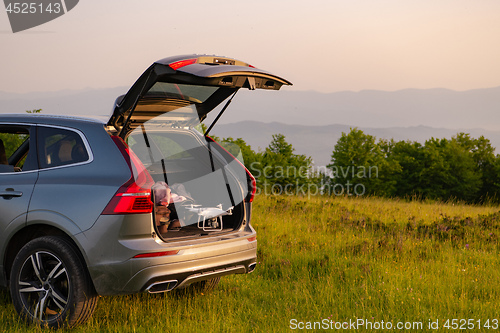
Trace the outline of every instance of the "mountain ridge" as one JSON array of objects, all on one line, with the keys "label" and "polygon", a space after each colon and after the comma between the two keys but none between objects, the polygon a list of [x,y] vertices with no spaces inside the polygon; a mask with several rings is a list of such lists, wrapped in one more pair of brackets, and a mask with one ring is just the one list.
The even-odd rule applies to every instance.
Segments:
[{"label": "mountain ridge", "polygon": [[316,126],[298,125],[291,125],[275,122],[267,123],[256,121],[243,121],[238,123],[224,124],[219,124],[214,127],[212,134],[222,138],[230,137],[234,138],[243,138],[255,151],[264,150],[272,140],[272,135],[279,133],[285,135],[287,141],[293,145],[296,154],[303,154],[313,158],[316,167],[325,166],[330,163],[330,158],[336,143],[343,132],[348,133],[351,128],[357,128],[370,135],[374,136],[378,139],[393,139],[397,141],[416,141],[422,143],[431,138],[450,138],[461,132],[468,133],[474,138],[482,136],[490,140],[493,147],[500,147],[500,131],[486,131],[482,129],[456,129],[436,128],[420,125],[416,126],[404,127],[375,128],[338,124]]},{"label": "mountain ridge", "polygon": [[[300,154],[305,154],[313,157],[317,165],[325,165],[329,163],[330,156],[335,144],[342,132],[348,132],[351,127],[357,127],[369,134],[381,138],[400,140],[410,140],[423,142],[431,137],[448,138],[460,132],[465,132],[476,138],[483,135],[491,141],[493,146],[500,148],[500,87],[487,88],[459,91],[443,88],[419,89],[410,88],[393,91],[367,90],[355,91],[326,92],[288,90],[284,88],[280,91],[240,91],[233,100],[230,106],[214,129],[213,134],[223,137],[241,137],[256,149],[258,147],[265,148],[271,140],[272,134],[281,133],[287,137]],[[42,108],[44,114],[110,117],[115,98],[127,92],[128,87],[114,87],[103,89],[62,90],[62,91],[22,93],[18,94],[0,91],[0,113],[23,113],[27,110]],[[209,114],[205,123],[210,124],[223,105]],[[236,124],[249,121],[256,121],[242,126]]]}]

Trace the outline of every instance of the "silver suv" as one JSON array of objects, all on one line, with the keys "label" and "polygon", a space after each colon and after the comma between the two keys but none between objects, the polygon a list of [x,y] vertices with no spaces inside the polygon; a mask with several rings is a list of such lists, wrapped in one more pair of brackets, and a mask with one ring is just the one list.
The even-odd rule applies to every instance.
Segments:
[{"label": "silver suv", "polygon": [[[255,180],[241,162],[241,156],[235,156],[206,136],[240,88],[277,90],[291,82],[239,61],[225,57],[190,55],[166,58],[156,62],[147,69],[126,94],[117,99],[111,116],[108,121],[80,118],[43,115],[0,114],[0,286],[9,288],[16,311],[29,322],[51,327],[73,326],[85,322],[95,310],[98,295],[128,294],[146,291],[156,293],[189,286],[213,288],[223,275],[253,272],[256,265],[256,231],[250,226],[251,206],[255,191]],[[199,123],[215,108],[219,113],[208,130],[201,134]]]}]

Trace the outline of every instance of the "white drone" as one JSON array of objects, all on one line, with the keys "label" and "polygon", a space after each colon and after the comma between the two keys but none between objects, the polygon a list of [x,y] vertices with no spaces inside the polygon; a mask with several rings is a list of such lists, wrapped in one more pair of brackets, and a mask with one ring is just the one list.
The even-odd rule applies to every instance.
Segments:
[{"label": "white drone", "polygon": [[[199,205],[192,204],[186,209],[192,212],[198,214],[198,228],[203,229],[203,231],[207,231],[222,230],[223,228],[222,220],[222,216],[227,215],[232,215],[233,206],[224,211],[222,208],[222,204],[220,204],[215,207],[202,207]],[[213,222],[207,227],[205,221],[215,218],[218,223],[214,226]],[[217,224],[221,225],[217,228]]]}]

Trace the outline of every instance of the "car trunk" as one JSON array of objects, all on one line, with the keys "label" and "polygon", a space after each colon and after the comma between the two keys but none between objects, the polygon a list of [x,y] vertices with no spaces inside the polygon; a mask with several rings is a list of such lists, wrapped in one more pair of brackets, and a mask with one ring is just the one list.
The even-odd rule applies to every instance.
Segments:
[{"label": "car trunk", "polygon": [[[245,216],[245,207],[244,203],[249,191],[248,175],[246,170],[237,159],[222,155],[220,147],[194,130],[181,128],[165,128],[147,125],[142,127],[140,131],[133,131],[127,138],[127,142],[131,148],[144,165],[154,181],[152,196],[152,201],[156,203],[154,217],[158,233],[165,239],[181,237],[196,237],[206,235],[211,235],[236,230],[240,228]],[[167,186],[171,194],[169,199],[164,198]],[[168,209],[169,214],[161,214],[162,205]]]},{"label": "car trunk", "polygon": [[119,97],[107,125],[125,140],[143,164],[155,182],[151,192],[155,207],[153,215],[157,232],[164,240],[213,235],[230,232],[240,229],[247,215],[245,202],[251,201],[254,179],[240,161],[210,139],[195,129],[206,118],[207,114],[227,100],[207,132],[209,131],[225,110],[236,93],[240,88],[277,90],[283,85],[292,84],[286,80],[237,60],[223,57],[194,55],[167,58],[159,61],[148,68],[125,95]]}]

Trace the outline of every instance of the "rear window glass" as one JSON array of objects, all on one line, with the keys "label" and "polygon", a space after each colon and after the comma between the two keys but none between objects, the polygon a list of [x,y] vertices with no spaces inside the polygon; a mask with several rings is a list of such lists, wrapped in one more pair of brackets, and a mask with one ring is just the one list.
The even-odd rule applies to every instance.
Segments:
[{"label": "rear window glass", "polygon": [[146,94],[147,97],[160,97],[180,99],[184,100],[188,100],[195,103],[203,103],[220,87],[191,85],[160,82],[156,82],[153,86]]},{"label": "rear window glass", "polygon": [[187,135],[180,135],[170,134],[170,137],[164,133],[148,134],[147,138],[141,133],[135,133],[127,138],[127,143],[143,163],[147,166],[159,161],[163,159],[164,161],[181,159],[192,158],[192,153],[190,152],[194,148],[199,148],[200,144]]},{"label": "rear window glass", "polygon": [[219,148],[216,144],[207,141],[200,135],[193,131],[184,129],[174,128],[167,130],[156,124],[150,126],[148,122],[131,133],[127,140],[128,145],[143,163],[154,180],[164,182],[174,189],[182,185],[196,204],[208,207],[214,207],[221,205],[225,210],[241,202],[248,192],[246,171],[237,160],[230,158],[226,161],[219,152]]},{"label": "rear window glass", "polygon": [[82,139],[79,134],[73,131],[58,128],[42,127],[38,127],[38,149],[40,168],[47,168],[83,162],[89,160],[89,155],[84,144]]}]

